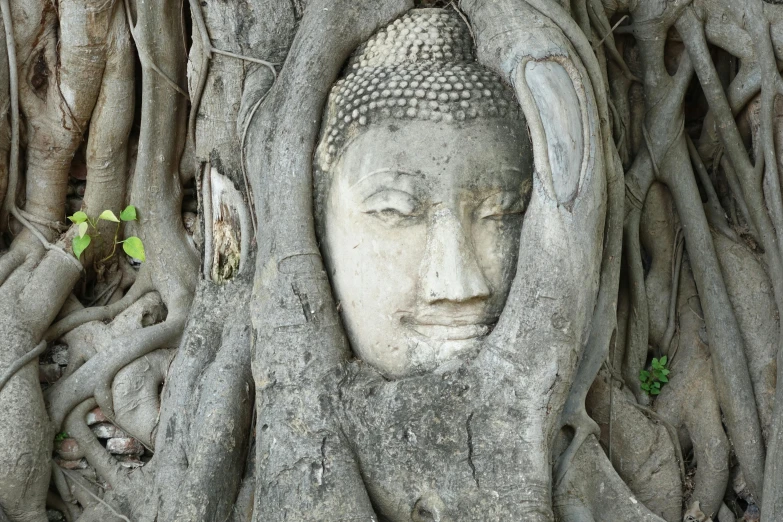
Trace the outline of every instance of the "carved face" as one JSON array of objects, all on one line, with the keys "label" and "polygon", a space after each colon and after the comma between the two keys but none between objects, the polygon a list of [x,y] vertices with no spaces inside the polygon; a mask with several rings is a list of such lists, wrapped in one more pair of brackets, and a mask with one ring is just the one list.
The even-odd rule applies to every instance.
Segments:
[{"label": "carved face", "polygon": [[524,122],[481,118],[457,125],[424,121],[390,121],[370,127],[348,144],[336,164],[323,215],[323,244],[328,268],[349,339],[356,355],[391,378],[434,369],[459,354],[474,354],[483,338],[490,332],[503,307],[514,276],[523,215],[531,187],[532,156]]}]

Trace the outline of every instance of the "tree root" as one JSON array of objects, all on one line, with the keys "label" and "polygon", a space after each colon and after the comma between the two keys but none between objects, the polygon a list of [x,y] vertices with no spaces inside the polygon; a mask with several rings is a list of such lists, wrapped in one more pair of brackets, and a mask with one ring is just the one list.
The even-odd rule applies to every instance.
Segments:
[{"label": "tree root", "polygon": [[680,444],[673,445],[672,435],[667,426],[649,418],[638,408],[644,408],[637,404],[631,391],[626,388],[618,387],[616,377],[606,370],[602,370],[592,387],[588,400],[590,414],[598,421],[601,427],[601,442],[605,449],[609,443],[608,427],[611,422],[613,429],[611,441],[612,452],[610,461],[622,480],[640,501],[670,522],[677,522],[681,519],[682,479],[682,456],[676,452]]},{"label": "tree root", "polygon": [[[675,214],[670,196],[666,187],[659,183],[654,183],[648,192],[641,217],[639,233],[640,245],[647,259],[647,273],[642,273],[645,297],[648,305],[649,340],[648,345],[652,346],[656,357],[660,357],[668,349],[665,340],[669,326],[674,327],[676,311],[676,291],[672,292],[675,277],[673,271],[676,262],[675,253],[680,236],[677,227]],[[647,349],[641,364],[641,370],[647,362]],[[633,378],[638,382],[638,369]],[[632,376],[626,375],[626,380]]]},{"label": "tree root", "polygon": [[96,471],[100,477],[108,483],[112,490],[125,485],[121,482],[126,472],[119,463],[99,442],[86,423],[85,418],[88,412],[96,407],[97,403],[94,399],[88,399],[72,410],[65,421],[63,428],[72,439],[76,440],[80,449],[89,463]]},{"label": "tree root", "polygon": [[663,518],[655,514],[638,501],[625,484],[617,475],[594,437],[589,437],[581,447],[561,486],[554,493],[554,505],[558,514],[566,519],[582,521],[588,513],[592,514],[594,520],[664,522]]},{"label": "tree root", "polygon": [[[0,425],[0,438],[6,442],[0,454],[0,503],[14,521],[33,520],[44,516],[44,506],[50,473],[49,462],[53,435],[47,419],[35,365],[29,362],[18,369],[12,367],[14,378],[10,379],[0,392],[0,409],[3,413]],[[64,262],[60,253],[46,253],[36,267],[23,267],[12,274],[0,288],[0,314],[5,320],[0,323],[0,363],[4,368],[21,365],[20,359],[27,347],[36,346],[36,351],[26,354],[28,359],[39,351],[43,331],[51,322],[67,297],[81,272],[71,263]],[[36,262],[37,258],[29,257],[27,263]]]},{"label": "tree root", "polygon": [[677,357],[670,359],[670,382],[663,389],[655,404],[656,413],[681,431],[685,447],[693,446],[697,465],[694,486],[693,499],[700,501],[706,513],[716,513],[720,507],[729,480],[729,443],[722,427],[717,391],[717,381],[708,369],[711,365],[710,359],[717,355],[710,354],[702,340],[700,332],[704,325],[695,285],[689,269],[690,264],[685,260],[679,294],[677,315],[680,323]]},{"label": "tree root", "polygon": [[165,308],[157,292],[150,292],[142,297],[107,325],[100,321],[89,322],[73,330],[61,338],[69,347],[68,362],[64,377],[68,377],[97,353],[110,348],[113,344],[115,338],[120,338],[132,335],[136,331],[152,324],[162,322],[165,318]]},{"label": "tree root", "polygon": [[[242,429],[255,406],[237,399],[253,391],[252,379],[249,389],[245,386],[252,346],[243,333],[249,323],[249,302],[253,276],[249,273],[240,276],[229,284],[216,285],[202,278],[193,304],[190,322],[173,362],[164,388],[153,461],[157,469],[153,505],[160,520],[169,520],[177,510],[187,509],[180,499],[191,494],[189,483],[205,494],[193,500],[193,506],[219,515],[221,521],[227,515],[226,502],[236,496],[239,484],[243,453],[249,442],[249,430]],[[224,462],[226,470],[232,469],[232,476],[225,476],[206,462]],[[211,434],[205,425],[218,422],[216,434]],[[220,482],[207,491],[202,488],[216,480]]]},{"label": "tree root", "polygon": [[68,378],[59,381],[47,391],[48,410],[53,423],[59,430],[65,418],[76,405],[94,395],[105,415],[112,420],[114,416],[114,408],[112,400],[111,385],[117,372],[135,360],[162,346],[168,345],[180,335],[185,323],[181,313],[173,311],[164,322],[140,330],[132,337],[127,337],[115,340],[117,345],[114,349],[101,352],[87,362]]},{"label": "tree root", "polygon": [[[87,179],[83,200],[83,210],[93,219],[108,209],[119,215],[125,203],[126,182],[128,177],[127,161],[129,136],[135,113],[131,108],[134,102],[134,54],[128,29],[125,11],[115,4],[107,41],[107,55],[100,88],[100,94],[92,112],[89,135],[85,152]],[[114,246],[113,241],[97,241],[84,255],[85,266],[90,267],[110,254]],[[101,238],[112,238],[115,232],[116,224],[106,221],[98,221],[98,228]]]},{"label": "tree root", "polygon": [[53,325],[48,329],[45,335],[46,339],[50,341],[58,339],[72,330],[86,323],[93,321],[108,321],[113,319],[119,314],[124,311],[134,303],[142,296],[153,289],[148,277],[145,277],[146,272],[142,272],[142,274],[124,296],[119,300],[111,304],[100,307],[90,307],[79,310],[70,314]]},{"label": "tree root", "polygon": [[47,496],[46,504],[48,509],[50,507],[61,512],[64,516],[67,522],[75,522],[81,513],[81,509],[75,505],[66,502],[56,494],[50,491]]},{"label": "tree root", "polygon": [[107,507],[114,516],[126,522],[131,522],[130,519],[120,513],[113,507],[104,500],[99,497],[92,492],[89,487],[82,483],[83,479],[72,472],[68,470],[62,470],[76,485],[85,490],[87,494],[91,496],[100,504]]},{"label": "tree root", "polygon": [[133,362],[118,372],[112,383],[112,394],[114,409],[114,420],[125,432],[130,434],[150,450],[154,449],[154,442],[160,414],[160,389],[164,382],[173,356],[173,350],[159,349]]},{"label": "tree root", "polygon": [[[646,364],[649,336],[649,319],[648,300],[646,294],[639,233],[640,222],[643,203],[652,181],[652,177],[648,176],[638,195],[626,189],[626,202],[630,209],[625,218],[623,243],[624,257],[626,259],[629,282],[631,309],[626,334],[625,348],[623,358],[622,374],[625,382],[634,393],[638,400],[643,400],[643,395],[638,378],[639,372]],[[639,164],[638,170],[643,168],[638,157],[632,170]],[[648,172],[652,174],[651,167]]]},{"label": "tree root", "polygon": [[764,440],[768,440],[773,420],[774,398],[776,386],[777,356],[780,329],[778,314],[771,282],[763,267],[751,251],[744,246],[725,237],[716,236],[715,241],[718,257],[731,302],[735,310],[743,336],[745,352],[747,357]]},{"label": "tree root", "polygon": [[44,340],[33,349],[15,361],[0,377],[0,393],[9,380],[22,368],[35,359],[45,351],[47,347],[47,343]]},{"label": "tree root", "polygon": [[21,248],[12,248],[9,252],[5,253],[0,259],[0,286],[10,277],[13,272],[23,264],[28,257],[27,252]]},{"label": "tree root", "polygon": [[[215,359],[203,375],[198,407],[194,413],[190,437],[193,442],[187,456],[188,464],[187,471],[182,477],[170,516],[172,520],[225,520],[230,514],[239,489],[242,474],[237,472],[245,461],[250,425],[254,408],[253,385],[250,363],[252,351],[250,325],[224,332],[222,346]],[[226,475],[215,470],[225,470]]]},{"label": "tree root", "polygon": [[684,250],[684,240],[680,229],[678,229],[675,241],[675,252],[672,261],[672,281],[670,294],[669,315],[667,325],[661,345],[661,352],[669,355],[669,360],[674,359],[675,351],[670,347],[675,333],[677,321],[676,322],[677,311],[676,306],[679,289]]}]

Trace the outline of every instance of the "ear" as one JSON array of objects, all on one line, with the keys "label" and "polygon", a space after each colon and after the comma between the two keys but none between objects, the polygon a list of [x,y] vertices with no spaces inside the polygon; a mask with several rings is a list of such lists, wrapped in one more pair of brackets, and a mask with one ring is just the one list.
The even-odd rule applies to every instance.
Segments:
[{"label": "ear", "polygon": [[533,144],[535,169],[547,195],[570,210],[586,177],[590,163],[591,135],[587,101],[579,72],[567,57],[553,56],[539,61],[527,55],[517,66],[512,78],[529,127]]}]

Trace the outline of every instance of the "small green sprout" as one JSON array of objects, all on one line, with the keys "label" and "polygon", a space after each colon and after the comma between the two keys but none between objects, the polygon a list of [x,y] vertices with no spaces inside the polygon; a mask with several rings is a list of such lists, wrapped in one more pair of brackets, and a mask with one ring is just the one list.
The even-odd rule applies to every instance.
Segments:
[{"label": "small green sprout", "polygon": [[69,438],[69,434],[67,432],[63,431],[58,433],[57,433],[55,437],[55,442],[60,442],[68,438]]},{"label": "small green sprout", "polygon": [[137,221],[137,211],[133,205],[128,205],[120,214],[119,218],[110,210],[103,211],[96,220],[91,220],[84,211],[79,211],[68,217],[71,222],[78,225],[78,235],[73,238],[72,245],[74,254],[78,259],[84,251],[92,242],[92,238],[88,232],[91,227],[96,237],[101,237],[97,225],[99,220],[113,222],[117,224],[114,237],[112,252],[100,261],[106,261],[114,255],[117,245],[121,243],[126,254],[143,262],[146,258],[143,243],[138,237],[132,236],[122,241],[117,240],[121,222]]},{"label": "small green sprout", "polygon": [[654,396],[660,394],[662,385],[669,382],[668,375],[671,371],[666,368],[668,361],[667,355],[659,358],[653,358],[650,371],[645,370],[641,370],[639,376],[641,383],[641,388],[650,395]]}]

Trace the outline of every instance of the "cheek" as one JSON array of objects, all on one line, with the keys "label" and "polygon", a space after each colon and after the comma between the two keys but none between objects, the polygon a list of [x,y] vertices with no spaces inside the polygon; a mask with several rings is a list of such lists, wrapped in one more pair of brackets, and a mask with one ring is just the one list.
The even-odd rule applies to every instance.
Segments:
[{"label": "cheek", "polygon": [[420,262],[426,242],[426,231],[422,232],[423,227],[387,228],[372,216],[347,209],[334,208],[327,220],[327,239],[332,273],[339,299],[358,313],[363,315],[388,316],[402,309],[409,309],[414,303]]},{"label": "cheek", "polygon": [[518,254],[522,219],[516,219],[503,222],[479,221],[474,227],[473,233],[475,249],[484,275],[490,282],[496,296],[505,300],[515,273]]}]

